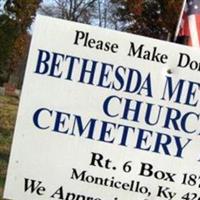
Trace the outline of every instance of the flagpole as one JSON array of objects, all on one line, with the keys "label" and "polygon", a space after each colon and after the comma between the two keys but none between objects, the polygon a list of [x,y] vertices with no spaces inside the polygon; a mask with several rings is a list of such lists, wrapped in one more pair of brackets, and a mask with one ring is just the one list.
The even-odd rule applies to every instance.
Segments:
[{"label": "flagpole", "polygon": [[177,25],[176,30],[173,41],[175,42],[179,33],[182,20],[183,15],[186,5],[187,0],[184,0],[183,3],[181,11],[179,18],[178,24]]}]

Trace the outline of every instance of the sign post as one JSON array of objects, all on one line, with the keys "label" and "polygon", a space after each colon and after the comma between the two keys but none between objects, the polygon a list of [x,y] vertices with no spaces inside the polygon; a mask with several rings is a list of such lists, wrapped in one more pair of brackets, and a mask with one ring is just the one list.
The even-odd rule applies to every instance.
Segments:
[{"label": "sign post", "polygon": [[162,200],[168,199],[179,200],[200,200],[200,182],[199,178],[200,164],[200,101],[200,50],[167,42],[90,26],[46,17],[38,16],[36,22],[30,50],[15,130],[4,194],[4,198],[25,200],[30,199],[81,200]]}]

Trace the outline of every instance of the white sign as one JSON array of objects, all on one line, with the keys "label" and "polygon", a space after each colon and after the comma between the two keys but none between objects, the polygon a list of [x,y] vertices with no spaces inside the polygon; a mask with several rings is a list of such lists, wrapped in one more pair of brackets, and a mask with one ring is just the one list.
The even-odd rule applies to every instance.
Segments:
[{"label": "white sign", "polygon": [[200,69],[200,50],[166,42],[134,35],[46,17],[38,16],[36,22],[30,51],[14,136],[4,195],[7,199],[34,200],[38,199],[67,200],[188,200],[200,200]]}]

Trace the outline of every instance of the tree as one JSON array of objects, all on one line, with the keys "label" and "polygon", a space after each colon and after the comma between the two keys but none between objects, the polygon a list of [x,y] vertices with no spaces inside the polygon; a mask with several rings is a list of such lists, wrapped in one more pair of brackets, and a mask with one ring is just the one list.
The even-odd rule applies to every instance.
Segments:
[{"label": "tree", "polygon": [[55,17],[83,23],[95,25],[106,28],[110,28],[112,29],[119,30],[120,25],[121,27],[121,22],[117,20],[115,13],[117,8],[112,2],[112,0],[52,0],[50,4],[46,4],[42,5],[39,11],[42,14]]},{"label": "tree", "polygon": [[182,0],[170,0],[166,1],[160,0],[112,0],[112,2],[118,6],[118,10],[115,14],[118,18],[118,20],[122,21],[125,25],[124,30],[134,33],[142,35],[166,40],[169,35],[173,35],[175,31],[177,24],[179,15],[181,10]]},{"label": "tree", "polygon": [[101,27],[115,29],[115,30],[119,30],[120,28],[120,23],[116,17],[115,13],[117,12],[117,8],[115,4],[113,4],[111,0],[97,0],[96,3],[96,9],[93,20],[93,21],[98,23],[96,24]]},{"label": "tree", "polygon": [[19,76],[19,73],[24,66],[24,59],[28,53],[27,46],[29,44],[30,38],[28,31],[33,21],[35,16],[41,0],[6,0],[4,7],[4,13],[0,17],[0,27],[1,25],[0,34],[0,41],[1,47],[0,58],[0,71],[2,71],[3,77],[0,77],[0,83],[10,80],[11,74],[15,74],[15,76]]},{"label": "tree", "polygon": [[7,0],[4,7],[6,12],[9,16],[9,17],[13,19],[13,20],[18,26],[21,32],[26,32],[32,23],[34,18],[35,18],[36,12],[42,0]]},{"label": "tree", "polygon": [[26,32],[22,32],[16,39],[13,44],[13,48],[11,53],[10,54],[9,65],[10,75],[9,80],[10,78],[10,82],[15,83],[19,89],[22,85],[22,82],[25,70],[26,63],[28,52],[29,46],[31,39],[31,38],[30,34]]},{"label": "tree", "polygon": [[44,6],[40,9],[42,13],[47,15],[54,16],[60,18],[78,22],[86,23],[90,23],[91,18],[95,5],[96,0],[54,0],[53,4],[49,6],[50,5]]},{"label": "tree", "polygon": [[5,14],[2,14],[0,17],[0,85],[7,81],[11,72],[11,70],[9,66],[9,60],[10,54],[12,51],[14,42],[17,37],[18,33],[16,24]]}]

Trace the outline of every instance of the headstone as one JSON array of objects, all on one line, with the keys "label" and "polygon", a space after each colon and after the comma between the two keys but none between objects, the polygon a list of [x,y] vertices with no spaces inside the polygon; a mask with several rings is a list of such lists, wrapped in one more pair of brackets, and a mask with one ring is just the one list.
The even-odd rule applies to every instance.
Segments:
[{"label": "headstone", "polygon": [[5,95],[11,96],[15,96],[15,94],[16,86],[14,84],[10,83],[4,83],[5,93]]},{"label": "headstone", "polygon": [[0,87],[0,95],[3,96],[5,95],[5,88],[4,87]]}]

